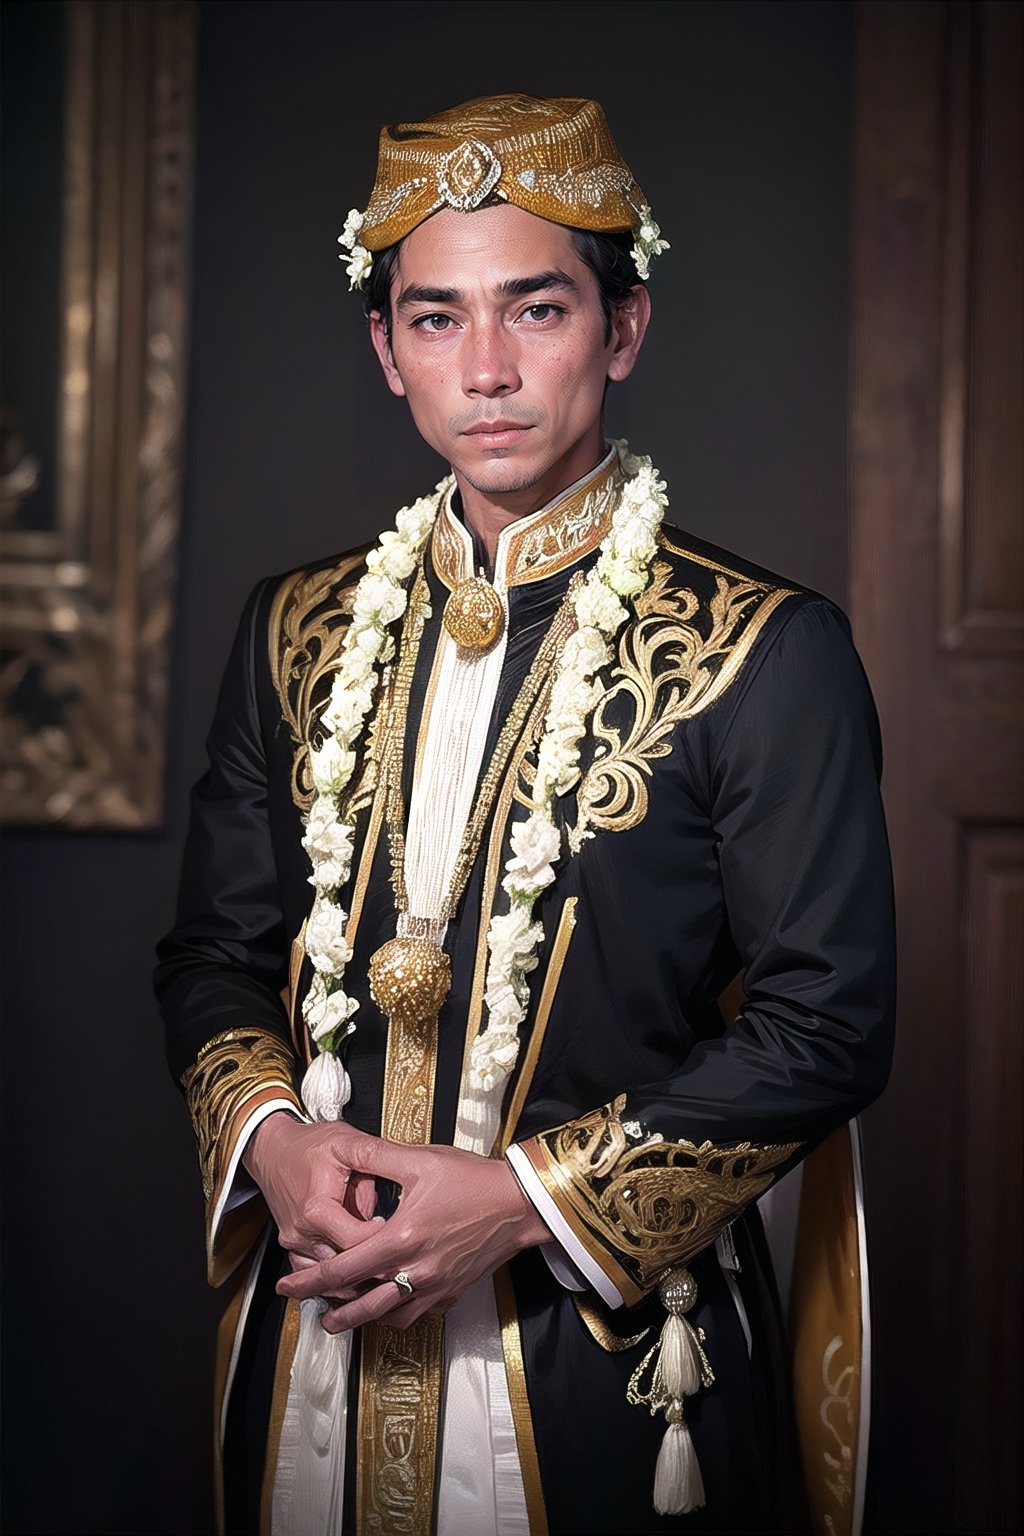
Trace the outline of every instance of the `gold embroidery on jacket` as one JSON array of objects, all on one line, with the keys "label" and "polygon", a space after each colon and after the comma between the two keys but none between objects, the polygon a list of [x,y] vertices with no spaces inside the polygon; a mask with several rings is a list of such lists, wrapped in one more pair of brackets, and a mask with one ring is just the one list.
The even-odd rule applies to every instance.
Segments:
[{"label": "gold embroidery on jacket", "polygon": [[[309,744],[316,714],[328,702],[330,676],[336,667],[351,611],[355,582],[345,580],[362,564],[363,554],[353,554],[332,567],[312,572],[302,570],[285,578],[275,595],[270,617],[268,642],[271,675],[285,722],[296,746],[292,772],[292,796],[300,810],[308,810],[314,793],[309,768]],[[370,786],[360,784],[360,794],[367,795]]]},{"label": "gold embroidery on jacket", "polygon": [[229,1143],[232,1123],[239,1110],[258,1093],[269,1090],[298,1104],[293,1078],[294,1060],[285,1042],[268,1032],[253,1027],[228,1030],[209,1041],[181,1078],[196,1135],[205,1200],[210,1201],[231,1151]]},{"label": "gold embroidery on jacket", "polygon": [[[615,459],[601,466],[585,482],[546,511],[524,518],[510,534],[504,565],[506,585],[510,588],[547,579],[597,548],[610,529],[613,511],[621,490],[622,476]],[[434,571],[450,590],[475,571],[467,543],[456,531],[457,520],[448,497],[442,507],[432,534],[431,555]]]},{"label": "gold embroidery on jacket", "polygon": [[627,1284],[623,1299],[631,1301],[646,1293],[670,1266],[683,1263],[705,1248],[740,1210],[771,1187],[774,1170],[791,1158],[802,1144],[756,1145],[747,1142],[721,1147],[709,1142],[666,1141],[656,1136],[638,1144],[628,1139],[620,1118],[627,1099],[622,1095],[609,1105],[523,1144],[552,1196],[587,1249],[606,1270],[609,1256]]},{"label": "gold embroidery on jacket", "polygon": [[[704,601],[686,587],[672,585],[673,569],[662,559],[653,563],[652,580],[636,601],[636,617],[621,633],[611,684],[595,710],[590,732],[598,745],[579,787],[577,823],[567,836],[573,854],[595,830],[624,832],[640,824],[647,814],[652,761],[671,754],[670,736],[678,724],[704,710],[723,694],[737,674],[768,617],[792,592],[698,561],[715,572],[715,591]],[[614,721],[622,716],[625,701],[630,723],[623,728]]]}]

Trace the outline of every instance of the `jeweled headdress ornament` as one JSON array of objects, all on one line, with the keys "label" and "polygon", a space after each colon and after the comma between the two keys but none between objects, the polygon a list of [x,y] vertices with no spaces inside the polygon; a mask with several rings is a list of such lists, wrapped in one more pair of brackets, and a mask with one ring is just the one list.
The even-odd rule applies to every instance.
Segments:
[{"label": "jeweled headdress ornament", "polygon": [[380,136],[376,180],[367,209],[350,211],[340,241],[351,287],[361,288],[372,266],[373,254],[401,240],[429,216],[445,206],[470,213],[493,196],[558,224],[606,233],[633,232],[632,256],[640,279],[648,278],[650,258],[667,249],[645,196],[616,147],[600,105],[595,100],[503,95],[477,99],[441,112],[423,121],[383,127]]}]

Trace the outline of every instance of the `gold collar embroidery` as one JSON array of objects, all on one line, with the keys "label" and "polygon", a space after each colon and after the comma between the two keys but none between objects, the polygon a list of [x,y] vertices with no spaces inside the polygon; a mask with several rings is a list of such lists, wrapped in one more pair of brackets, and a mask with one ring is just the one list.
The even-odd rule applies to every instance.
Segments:
[{"label": "gold collar embroidery", "polygon": [[[492,585],[499,590],[543,580],[570,566],[598,547],[609,531],[622,480],[617,451],[612,447],[599,465],[545,507],[509,525],[499,536]],[[431,556],[435,572],[450,590],[475,574],[473,539],[450,505],[453,492],[444,498],[431,538]]]}]

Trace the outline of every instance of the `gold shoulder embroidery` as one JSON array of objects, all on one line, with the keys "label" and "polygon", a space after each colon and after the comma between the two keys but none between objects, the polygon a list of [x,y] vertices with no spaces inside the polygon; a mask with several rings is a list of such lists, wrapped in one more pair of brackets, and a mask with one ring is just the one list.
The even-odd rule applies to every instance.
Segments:
[{"label": "gold shoulder embroidery", "polygon": [[[714,591],[700,599],[693,590],[672,584],[673,569],[666,561],[655,560],[650,584],[636,601],[636,618],[622,631],[610,686],[597,705],[591,729],[597,744],[594,758],[579,787],[577,823],[567,836],[574,854],[596,830],[625,831],[639,825],[647,814],[652,761],[671,754],[670,734],[681,721],[694,717],[721,697],[736,677],[768,617],[793,591],[748,578],[674,545],[663,537],[663,544],[714,573]],[[627,725],[613,723],[622,719],[625,705]]]},{"label": "gold shoulder embroidery", "polygon": [[632,1145],[620,1117],[626,1102],[624,1094],[608,1105],[522,1145],[560,1210],[586,1248],[611,1276],[627,1302],[635,1302],[654,1286],[668,1267],[686,1262],[713,1241],[740,1210],[771,1187],[775,1169],[790,1159],[802,1144],[758,1145],[744,1142],[722,1148],[710,1142],[666,1141],[656,1136]]},{"label": "gold shoulder embroidery", "polygon": [[326,683],[337,662],[351,608],[354,584],[346,579],[362,562],[362,554],[355,554],[328,568],[311,573],[302,571],[284,578],[275,596],[271,611],[268,636],[270,671],[284,718],[296,747],[292,773],[292,796],[300,811],[309,809],[314,789],[309,773],[309,742],[316,712],[326,703],[330,685]]}]

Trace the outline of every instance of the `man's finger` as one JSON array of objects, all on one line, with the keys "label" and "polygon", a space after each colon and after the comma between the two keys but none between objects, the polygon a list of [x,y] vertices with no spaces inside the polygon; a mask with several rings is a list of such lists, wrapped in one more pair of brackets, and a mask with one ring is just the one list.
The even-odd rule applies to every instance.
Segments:
[{"label": "man's finger", "polygon": [[386,1222],[359,1222],[366,1240],[298,1275],[282,1277],[277,1286],[278,1294],[297,1299],[305,1299],[314,1295],[331,1295],[367,1281],[380,1280],[400,1271],[403,1266],[396,1253],[396,1242]]},{"label": "man's finger", "polygon": [[302,1224],[306,1234],[305,1240],[297,1246],[302,1251],[323,1259],[361,1243],[372,1229],[366,1221],[346,1210],[338,1198],[317,1199],[302,1215]]},{"label": "man's finger", "polygon": [[331,1153],[341,1167],[356,1172],[391,1180],[403,1186],[430,1165],[430,1149],[393,1141],[345,1127],[345,1134],[330,1144]]},{"label": "man's finger", "polygon": [[366,1222],[375,1216],[377,1201],[377,1192],[375,1182],[372,1178],[355,1175],[351,1183],[352,1200],[355,1206],[356,1214]]},{"label": "man's finger", "polygon": [[384,1281],[355,1300],[328,1310],[321,1319],[321,1326],[329,1333],[338,1333],[361,1326],[369,1322],[384,1320],[389,1326],[406,1327],[427,1310],[426,1299],[399,1305],[404,1299],[404,1293],[391,1281]]}]

